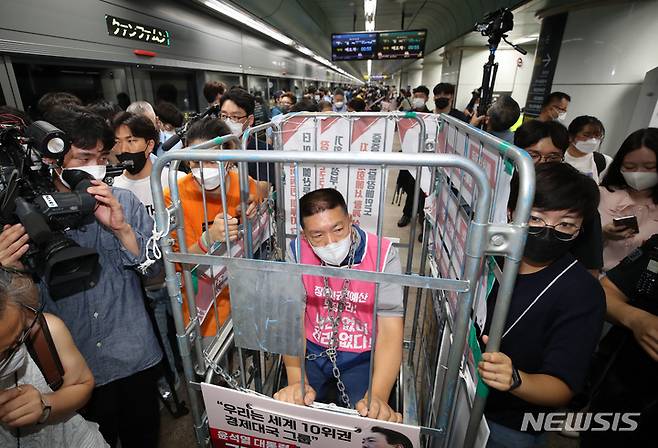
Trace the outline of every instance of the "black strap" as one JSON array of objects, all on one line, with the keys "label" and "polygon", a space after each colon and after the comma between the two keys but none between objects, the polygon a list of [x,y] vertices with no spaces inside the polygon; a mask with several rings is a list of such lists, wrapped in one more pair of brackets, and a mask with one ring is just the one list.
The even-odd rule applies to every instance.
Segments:
[{"label": "black strap", "polygon": [[599,175],[605,170],[607,163],[605,158],[603,154],[598,152],[594,152],[593,154],[594,160],[597,170],[597,175]]}]

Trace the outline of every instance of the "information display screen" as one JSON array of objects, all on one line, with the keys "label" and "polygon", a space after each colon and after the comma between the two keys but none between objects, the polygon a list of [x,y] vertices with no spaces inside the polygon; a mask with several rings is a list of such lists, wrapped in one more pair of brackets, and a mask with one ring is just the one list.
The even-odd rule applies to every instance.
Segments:
[{"label": "information display screen", "polygon": [[410,30],[406,31],[390,31],[332,34],[332,61],[364,60],[409,59],[422,58],[424,54],[427,30]]},{"label": "information display screen", "polygon": [[377,42],[377,33],[351,33],[347,34],[332,34],[332,61],[358,60],[363,60],[374,59]]},{"label": "information display screen", "polygon": [[171,46],[170,33],[166,30],[152,26],[138,23],[127,19],[118,18],[110,15],[105,16],[108,34],[114,36],[138,41],[166,46]]},{"label": "information display screen", "polygon": [[377,59],[395,59],[418,58],[422,58],[424,53],[427,30],[413,30],[411,31],[402,31],[382,32],[378,33]]}]

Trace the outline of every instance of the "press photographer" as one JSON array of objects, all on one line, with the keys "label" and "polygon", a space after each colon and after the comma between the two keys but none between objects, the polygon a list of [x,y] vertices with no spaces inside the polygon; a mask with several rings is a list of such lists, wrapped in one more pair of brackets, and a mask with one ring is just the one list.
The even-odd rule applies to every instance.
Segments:
[{"label": "press photographer", "polygon": [[[156,380],[158,376],[157,367],[162,355],[144,305],[139,274],[134,269],[146,259],[147,241],[152,231],[153,222],[142,205],[132,192],[112,187],[101,181],[105,176],[108,156],[114,142],[114,134],[103,118],[80,108],[65,107],[48,114],[52,124],[63,131],[70,144],[70,148],[47,160],[57,192],[71,192],[70,176],[89,174],[94,177],[86,191],[97,202],[91,216],[77,227],[64,230],[64,235],[82,247],[93,248],[98,254],[100,268],[97,281],[93,287],[55,300],[41,278],[39,286],[45,309],[65,322],[94,375],[96,385],[90,401],[82,413],[88,419],[99,423],[101,433],[112,447],[120,440],[123,446],[157,447],[159,416]],[[26,269],[21,260],[31,246],[23,224],[5,226],[0,236],[0,265],[6,269]]]}]

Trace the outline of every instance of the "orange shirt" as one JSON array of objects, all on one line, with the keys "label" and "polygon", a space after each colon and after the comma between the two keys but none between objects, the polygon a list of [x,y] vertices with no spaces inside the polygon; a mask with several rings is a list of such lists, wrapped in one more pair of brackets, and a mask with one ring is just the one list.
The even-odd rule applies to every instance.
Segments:
[{"label": "orange shirt", "polygon": [[[201,236],[205,222],[204,215],[203,198],[201,188],[194,178],[192,174],[188,174],[178,181],[179,196],[181,203],[184,219],[185,240],[188,248],[196,244]],[[237,170],[230,170],[227,175],[226,181],[227,185],[226,197],[227,203],[227,212],[232,218],[237,216],[237,208],[240,203],[239,175]],[[219,294],[216,301],[220,324],[224,323],[230,313],[229,288],[225,287]],[[221,198],[206,195],[206,206],[209,226],[218,213],[223,213]],[[213,313],[212,306],[201,327],[202,336],[214,336],[217,330],[216,322]],[[189,312],[184,287],[183,289],[183,312],[185,323],[189,323]],[[250,194],[255,197],[257,192],[256,183],[253,179],[249,178]],[[171,205],[170,189],[166,189],[164,194],[166,204]],[[178,246],[176,242],[174,250],[179,251]],[[179,271],[181,266],[176,266]]]}]

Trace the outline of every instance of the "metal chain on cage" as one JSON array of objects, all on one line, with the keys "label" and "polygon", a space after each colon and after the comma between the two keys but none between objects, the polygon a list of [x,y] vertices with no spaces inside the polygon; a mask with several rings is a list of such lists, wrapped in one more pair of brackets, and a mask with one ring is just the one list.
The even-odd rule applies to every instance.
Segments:
[{"label": "metal chain on cage", "polygon": [[[324,304],[327,309],[327,314],[326,318],[322,318],[319,323],[321,329],[326,321],[330,321],[332,325],[332,332],[329,347],[319,354],[311,354],[306,356],[306,359],[312,361],[322,357],[326,356],[332,364],[332,372],[337,384],[337,388],[342,402],[349,408],[351,408],[349,396],[347,395],[345,386],[342,380],[336,357],[337,353],[339,328],[346,303],[348,295],[348,290],[350,283],[350,279],[344,279],[340,295],[337,300],[333,301],[332,291],[329,285],[327,277],[323,277],[324,287]],[[356,249],[354,230],[352,230],[352,244],[350,250],[347,267],[349,269],[353,266]]]},{"label": "metal chain on cage", "polygon": [[269,220],[270,232],[270,237],[268,247],[270,260],[278,261],[283,260],[283,253],[278,243],[278,237],[277,224],[279,219],[283,219],[282,213],[276,211],[274,193],[267,198],[267,211],[270,216],[275,218]]},{"label": "metal chain on cage", "polygon": [[214,361],[204,352],[204,358],[207,364],[211,367],[213,371],[221,377],[227,384],[232,389],[244,392],[250,392],[249,390],[240,386],[236,378],[231,375],[228,371]]}]

